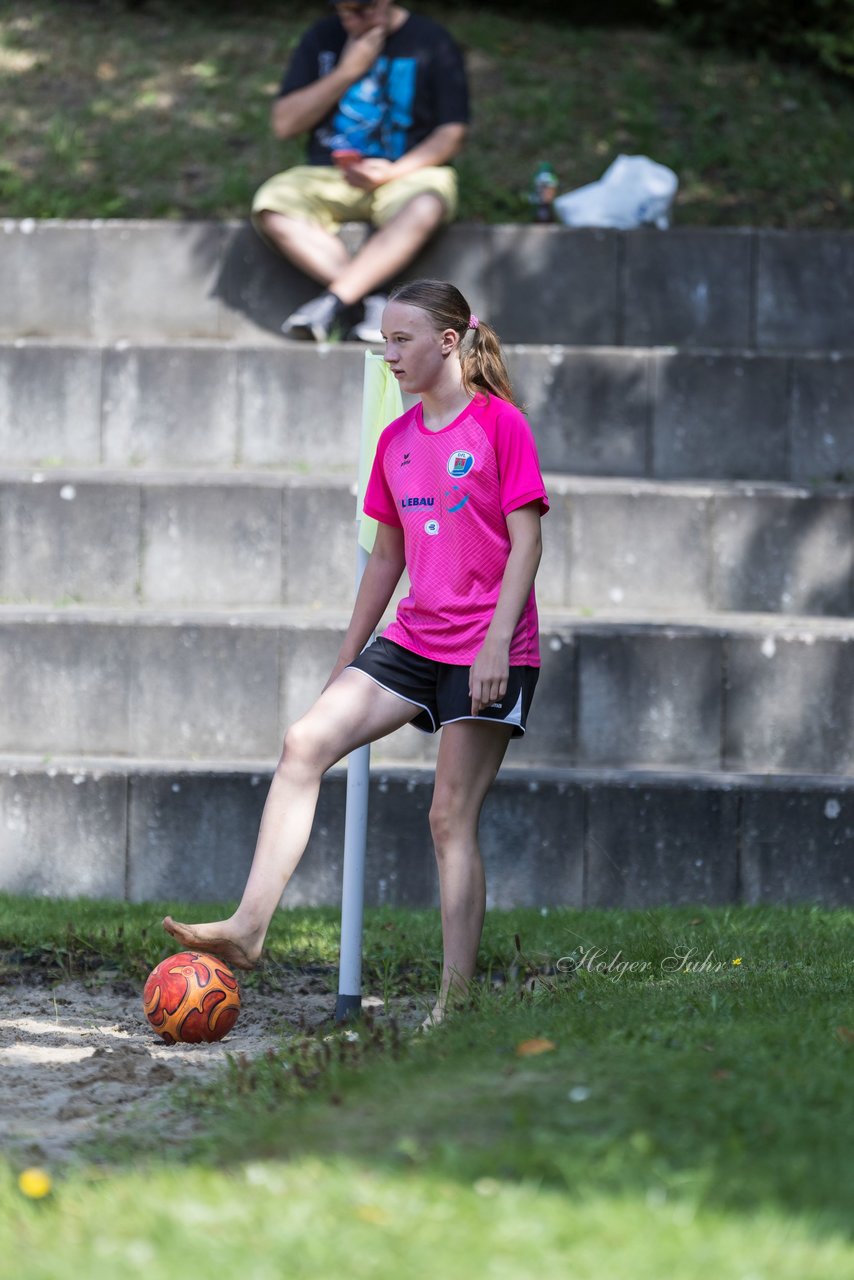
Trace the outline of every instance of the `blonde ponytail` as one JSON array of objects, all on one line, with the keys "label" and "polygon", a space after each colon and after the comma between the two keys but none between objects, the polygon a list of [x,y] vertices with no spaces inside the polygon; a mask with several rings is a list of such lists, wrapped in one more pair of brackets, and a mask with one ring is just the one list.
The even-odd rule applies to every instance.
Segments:
[{"label": "blonde ponytail", "polygon": [[498,335],[490,325],[479,320],[477,326],[470,329],[471,341],[465,343],[461,355],[463,383],[467,392],[473,395],[480,390],[496,395],[516,405],[509,374],[505,364]]}]

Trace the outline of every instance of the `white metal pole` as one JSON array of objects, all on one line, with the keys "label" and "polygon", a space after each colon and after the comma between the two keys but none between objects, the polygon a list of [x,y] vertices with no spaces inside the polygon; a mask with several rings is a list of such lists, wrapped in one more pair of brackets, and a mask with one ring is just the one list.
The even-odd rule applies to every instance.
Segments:
[{"label": "white metal pole", "polygon": [[[349,754],[347,769],[346,802],[342,880],[342,900],[338,995],[334,1020],[340,1023],[360,1014],[361,1006],[361,973],[364,896],[364,875],[367,834],[370,769],[370,743]],[[356,588],[357,592],[369,553],[357,543]]]},{"label": "white metal pole", "polygon": [[[365,862],[367,834],[370,769],[370,745],[353,751],[348,759],[342,885],[342,905],[338,995],[335,1018],[340,1023],[361,1011],[361,973]],[[373,542],[376,525],[362,517],[363,500],[381,429],[403,412],[403,406],[399,387],[381,356],[366,350],[365,360],[359,466],[356,507],[356,594],[359,588]]]}]

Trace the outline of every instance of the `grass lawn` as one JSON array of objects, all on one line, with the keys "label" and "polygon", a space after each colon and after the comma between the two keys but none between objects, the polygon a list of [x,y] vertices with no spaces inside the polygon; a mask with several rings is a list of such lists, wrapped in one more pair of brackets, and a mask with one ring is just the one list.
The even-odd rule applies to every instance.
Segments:
[{"label": "grass lawn", "polygon": [[[471,1009],[428,1037],[404,1034],[386,1021],[295,1037],[258,1061],[240,1057],[239,1023],[228,1068],[202,1087],[181,1089],[161,1111],[56,1171],[53,1195],[37,1203],[21,1196],[11,1164],[0,1179],[0,1276],[228,1276],[587,1277],[835,1280],[854,1275],[850,1204],[854,1014],[851,912],[770,907],[596,912],[525,910],[489,913]],[[136,981],[166,952],[156,931],[157,905],[40,902],[0,897],[0,972],[7,978],[29,966],[58,974],[122,973]],[[408,990],[429,996],[438,969],[439,933],[435,912],[369,911],[365,932],[366,990],[387,998]],[[277,915],[260,984],[304,964],[327,965],[333,991],[338,928],[332,911],[293,910]],[[175,1116],[193,1120],[176,1138]]]},{"label": "grass lawn", "polygon": [[[502,14],[469,2],[451,6],[427,2],[416,7],[447,24],[466,52],[473,91],[474,119],[470,142],[459,161],[462,184],[461,219],[490,222],[529,220],[528,187],[541,158],[553,162],[563,192],[596,179],[619,153],[644,153],[674,168],[681,179],[674,220],[680,224],[839,228],[854,226],[850,140],[854,132],[854,82],[770,60],[758,49],[754,58],[687,48],[666,31],[578,26],[568,21]],[[121,0],[7,0],[0,10],[0,215],[11,217],[243,217],[259,182],[302,157],[302,142],[278,143],[269,136],[269,107],[296,37],[324,9],[283,2],[277,10],[236,5],[187,8],[155,0],[136,6]]]}]

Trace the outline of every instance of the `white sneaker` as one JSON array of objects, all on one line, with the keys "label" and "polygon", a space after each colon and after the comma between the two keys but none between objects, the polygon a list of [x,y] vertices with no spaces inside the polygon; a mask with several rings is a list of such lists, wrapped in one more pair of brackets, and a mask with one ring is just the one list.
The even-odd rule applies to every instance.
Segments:
[{"label": "white sneaker", "polygon": [[349,337],[362,342],[380,344],[384,341],[381,330],[382,315],[389,298],[384,295],[368,295],[363,299],[364,315],[362,320],[350,330]]}]

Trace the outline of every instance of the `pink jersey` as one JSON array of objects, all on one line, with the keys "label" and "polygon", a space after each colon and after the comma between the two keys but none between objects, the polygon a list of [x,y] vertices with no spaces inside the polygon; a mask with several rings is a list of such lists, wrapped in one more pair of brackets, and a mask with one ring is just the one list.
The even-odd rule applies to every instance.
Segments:
[{"label": "pink jersey", "polygon": [[[481,647],[496,605],[510,548],[506,514],[531,502],[537,502],[543,515],[549,506],[532,433],[523,413],[501,398],[479,394],[451,424],[435,433],[424,426],[420,403],[389,425],[380,437],[363,507],[366,515],[403,530],[411,593],[400,603],[395,621],[383,632],[386,638],[430,659],[458,665],[470,665]],[[510,644],[510,665],[539,666],[538,620],[533,586]]]}]

